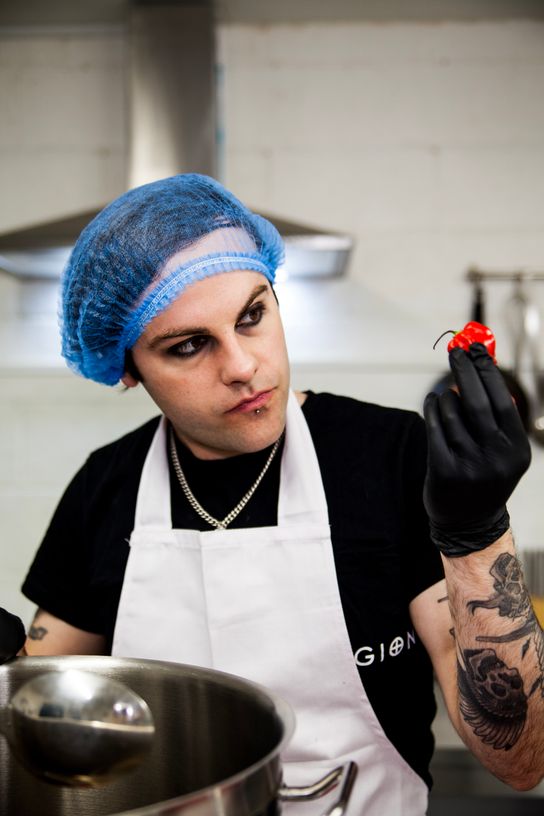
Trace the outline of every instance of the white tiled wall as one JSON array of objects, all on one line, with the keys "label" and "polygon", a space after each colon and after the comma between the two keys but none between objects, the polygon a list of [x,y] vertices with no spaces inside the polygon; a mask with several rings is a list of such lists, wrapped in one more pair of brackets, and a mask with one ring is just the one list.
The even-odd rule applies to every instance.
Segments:
[{"label": "white tiled wall", "polygon": [[126,101],[125,78],[126,39],[123,30],[110,26],[99,29],[95,27],[50,31],[32,28],[0,31],[0,109],[2,113],[0,132],[0,174],[2,181],[0,200],[0,230],[8,231],[104,205],[112,198],[124,191],[126,170]]},{"label": "white tiled wall", "polygon": [[[468,315],[470,294],[462,276],[470,263],[505,269],[523,266],[544,268],[544,23],[505,20],[499,23],[345,23],[273,25],[222,25],[218,31],[224,90],[225,182],[252,206],[287,217],[353,233],[357,242],[343,303],[338,286],[321,285],[311,296],[295,288],[280,292],[294,364],[294,386],[342,393],[419,411],[423,395],[445,365],[444,349],[431,353],[432,342],[444,328],[460,326]],[[2,230],[92,207],[110,199],[124,189],[126,152],[125,35],[121,29],[103,31],[0,35],[0,172],[2,179],[0,226]],[[89,451],[143,421],[155,411],[142,392],[119,393],[77,379],[60,368],[53,318],[36,315],[22,320],[18,287],[10,279],[0,279],[0,602],[28,620],[31,610],[17,590],[61,491]],[[544,449],[535,449],[534,465],[509,504],[519,544],[538,548],[544,539],[544,521],[540,512]],[[507,288],[497,283],[489,287],[489,319],[497,333],[502,362],[511,362],[509,338],[503,317]],[[544,308],[544,283],[534,293]]]},{"label": "white tiled wall", "polygon": [[505,269],[525,266],[544,267],[544,24],[532,21],[498,22],[403,24],[352,23],[262,26],[224,25],[220,33],[225,92],[225,162],[228,184],[257,207],[352,233],[358,243],[349,273],[394,303],[401,303],[416,317],[433,312],[437,323],[463,320],[468,310],[468,293],[462,277],[471,263]]}]

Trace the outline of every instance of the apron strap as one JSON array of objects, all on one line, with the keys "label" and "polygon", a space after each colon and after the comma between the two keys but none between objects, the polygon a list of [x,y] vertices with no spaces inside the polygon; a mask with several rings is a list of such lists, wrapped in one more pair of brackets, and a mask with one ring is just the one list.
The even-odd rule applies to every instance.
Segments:
[{"label": "apron strap", "polygon": [[285,443],[281,467],[281,489],[279,494],[278,517],[278,524],[329,524],[327,503],[317,456],[308,426],[295,394],[292,390],[289,395],[287,410]]},{"label": "apron strap", "polygon": [[136,530],[141,527],[156,527],[172,529],[170,493],[170,483],[166,445],[168,420],[162,416],[147,455],[141,475],[136,505],[134,529]]}]

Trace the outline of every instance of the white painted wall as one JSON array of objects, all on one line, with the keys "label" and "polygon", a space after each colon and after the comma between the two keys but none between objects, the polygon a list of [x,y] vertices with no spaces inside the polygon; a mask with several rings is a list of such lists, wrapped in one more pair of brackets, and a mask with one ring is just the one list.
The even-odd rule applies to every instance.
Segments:
[{"label": "white painted wall", "polygon": [[[294,386],[338,392],[419,411],[423,395],[444,366],[445,349],[433,353],[429,347],[444,327],[459,327],[468,315],[469,291],[462,277],[470,262],[505,269],[527,265],[544,268],[544,23],[506,21],[498,23],[335,23],[276,25],[221,24],[219,38],[224,91],[225,181],[249,204],[291,218],[351,232],[358,242],[347,281],[279,289],[294,365]],[[83,33],[79,30],[0,35],[0,107],[8,113],[0,130],[0,230],[93,207],[120,193],[125,185],[126,115],[123,74],[125,41],[122,29]],[[121,394],[77,379],[60,367],[54,316],[36,313],[23,319],[19,286],[0,274],[0,603],[28,618],[32,611],[17,590],[62,489],[90,450],[140,423],[155,411],[143,393]],[[535,449],[535,463],[510,504],[515,530],[522,547],[541,547],[544,527],[539,507],[544,451]],[[509,342],[502,314],[507,289],[497,284],[489,288],[489,320],[496,329],[503,362],[510,362]],[[544,283],[535,295],[543,307]]]}]

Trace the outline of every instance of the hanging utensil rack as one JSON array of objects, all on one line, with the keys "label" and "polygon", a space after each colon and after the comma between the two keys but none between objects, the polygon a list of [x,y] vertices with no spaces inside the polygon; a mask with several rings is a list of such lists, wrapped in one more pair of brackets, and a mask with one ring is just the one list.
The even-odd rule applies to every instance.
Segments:
[{"label": "hanging utensil rack", "polygon": [[481,283],[485,281],[496,281],[509,282],[522,280],[529,281],[544,281],[544,270],[533,270],[521,268],[519,269],[504,271],[484,269],[475,266],[471,266],[466,273],[467,280],[472,283]]}]

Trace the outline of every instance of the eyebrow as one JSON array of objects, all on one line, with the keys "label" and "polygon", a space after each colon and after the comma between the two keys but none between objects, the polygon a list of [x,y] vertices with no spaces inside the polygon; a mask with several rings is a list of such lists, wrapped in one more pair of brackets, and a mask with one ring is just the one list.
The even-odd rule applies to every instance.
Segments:
[{"label": "eyebrow", "polygon": [[[164,341],[171,339],[199,335],[210,335],[210,330],[205,327],[193,326],[195,327],[172,328],[152,338],[147,344],[147,349],[154,349]],[[237,323],[247,311],[255,299],[269,289],[268,284],[262,284],[255,287],[241,309],[238,313],[236,320]]]},{"label": "eyebrow", "polygon": [[263,284],[254,288],[254,289],[238,314],[236,322],[238,322],[241,318],[248,310],[252,304],[255,299],[269,289],[268,284]]}]

